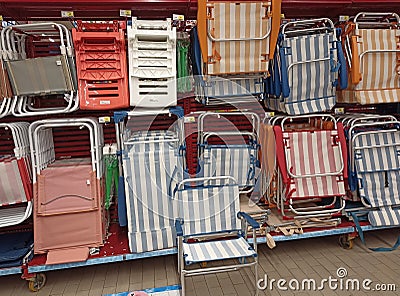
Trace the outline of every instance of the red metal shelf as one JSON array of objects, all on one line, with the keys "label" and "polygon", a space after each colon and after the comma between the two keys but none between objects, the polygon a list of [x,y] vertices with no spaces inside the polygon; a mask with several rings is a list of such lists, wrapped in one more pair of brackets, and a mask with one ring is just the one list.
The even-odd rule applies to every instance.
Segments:
[{"label": "red metal shelf", "polygon": [[[17,0],[0,1],[0,13],[5,19],[26,20],[61,19],[61,10],[74,11],[74,15],[76,19],[114,19],[119,18],[119,9],[128,9],[132,10],[132,14],[144,18],[162,18],[169,17],[174,13],[184,14],[187,19],[195,19],[197,11],[197,0],[121,0],[117,2],[108,0],[38,0],[23,1]],[[379,6],[375,0],[337,0],[333,1],[325,0],[282,0],[282,11],[286,17],[292,18],[307,17],[330,17],[334,18],[342,14],[352,15],[357,12],[364,10],[369,11],[391,11],[400,12],[400,0],[387,0],[379,1]]]}]

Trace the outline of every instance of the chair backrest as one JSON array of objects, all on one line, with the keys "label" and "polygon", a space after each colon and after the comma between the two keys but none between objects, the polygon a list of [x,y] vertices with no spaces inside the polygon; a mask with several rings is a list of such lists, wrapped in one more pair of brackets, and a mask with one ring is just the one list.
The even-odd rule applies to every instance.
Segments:
[{"label": "chair backrest", "polygon": [[395,205],[400,205],[400,199],[399,195],[400,191],[398,187],[400,180],[400,131],[387,131],[383,130],[378,133],[363,133],[354,138],[354,147],[355,167],[358,179],[360,195],[368,200],[373,207],[377,207]]},{"label": "chair backrest", "polygon": [[338,123],[338,129],[331,130],[291,131],[282,131],[281,127],[275,125],[274,129],[277,141],[277,158],[278,164],[283,176],[290,185],[290,191],[293,196],[298,198],[342,196],[345,195],[344,179],[347,175],[346,153],[347,153],[344,137],[339,134],[343,133],[343,126]]},{"label": "chair backrest", "polygon": [[208,74],[212,75],[267,72],[268,67],[269,45],[269,37],[271,29],[271,25],[268,11],[270,2],[213,2],[209,1],[207,5],[209,16],[207,21],[208,45]]},{"label": "chair backrest", "polygon": [[290,37],[283,40],[281,51],[283,55],[281,58],[286,60],[286,69],[282,69],[282,75],[287,73],[290,93],[286,101],[290,102],[308,99],[329,97],[335,95],[335,88],[331,86],[335,78],[332,74],[332,61],[338,58],[330,55],[337,55],[336,50],[333,50],[334,33],[320,33],[313,35]]},{"label": "chair backrest", "polygon": [[382,90],[387,89],[400,88],[400,81],[398,73],[398,52],[394,52],[398,49],[398,44],[400,41],[400,29],[357,29],[354,35],[359,36],[357,42],[359,57],[353,57],[360,59],[360,63],[361,81],[357,84],[356,89],[361,90]]},{"label": "chair backrest", "polygon": [[183,171],[183,164],[181,161],[176,149],[167,142],[158,143],[154,142],[150,143],[133,145],[131,149],[127,152],[124,158],[124,172],[126,180],[127,199],[130,221],[131,232],[161,229],[173,226],[177,213],[177,208],[172,199],[172,192],[182,177]]},{"label": "chair backrest", "polygon": [[240,222],[236,214],[240,211],[239,188],[237,184],[218,185],[214,185],[206,181],[201,186],[193,187],[191,186],[179,189],[178,188],[177,195],[179,206],[179,217],[183,219],[184,236],[222,232],[240,229]]},{"label": "chair backrest", "polygon": [[247,186],[252,184],[254,180],[255,169],[256,151],[247,145],[233,147],[220,145],[206,145],[202,155],[204,177],[226,176],[233,176],[237,181],[239,186]]},{"label": "chair backrest", "polygon": [[319,131],[307,131],[285,132],[283,133],[283,137],[286,142],[285,151],[287,166],[288,169],[291,174],[300,176],[313,175],[341,174],[343,170],[343,159],[341,147],[338,141],[338,134],[336,130],[321,130]]}]

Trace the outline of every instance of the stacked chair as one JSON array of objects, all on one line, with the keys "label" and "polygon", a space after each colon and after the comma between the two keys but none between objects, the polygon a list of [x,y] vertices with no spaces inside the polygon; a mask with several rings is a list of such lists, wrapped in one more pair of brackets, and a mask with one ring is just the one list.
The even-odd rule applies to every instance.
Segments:
[{"label": "stacked chair", "polygon": [[[204,177],[226,176],[230,176],[234,177],[242,192],[248,192],[253,190],[256,182],[258,161],[258,133],[260,122],[259,116],[253,112],[203,112],[198,117],[198,136],[199,158],[200,175]],[[240,118],[251,123],[250,129],[244,130],[239,130],[231,120]]]},{"label": "stacked chair", "polygon": [[289,117],[281,117],[273,121],[276,141],[276,149],[278,172],[278,179],[276,203],[284,219],[291,219],[295,217],[319,217],[339,214],[345,205],[344,199],[346,195],[345,184],[347,177],[347,153],[345,136],[342,124],[337,122],[332,116],[323,114]]},{"label": "stacked chair", "polygon": [[[22,223],[31,216],[32,210],[32,186],[31,159],[29,146],[28,129],[29,124],[26,122],[15,122],[13,123],[0,123],[0,135],[2,139],[0,146],[0,172],[1,176],[0,181],[0,228],[16,225]],[[14,150],[9,150],[8,147],[14,147]]]},{"label": "stacked chair", "polygon": [[336,39],[336,31],[332,21],[326,18],[288,22],[282,26],[274,59],[270,65],[271,75],[268,79],[266,86],[267,97],[266,104],[271,109],[287,113],[291,115],[298,115],[330,111],[336,103],[336,88],[339,83],[342,89],[347,88],[347,78],[346,65],[340,40]]},{"label": "stacked chair", "polygon": [[[173,199],[173,193],[178,182],[182,180],[185,166],[184,155],[182,148],[184,144],[184,131],[180,111],[168,110],[162,111],[133,111],[128,113],[128,120],[121,131],[123,135],[123,169],[126,200],[126,207],[129,245],[131,252],[138,253],[169,248],[176,246],[176,237],[174,225],[174,220],[177,216],[177,206]],[[169,130],[135,130],[136,122],[143,116],[149,116],[153,118],[161,114],[176,114],[179,118]]]},{"label": "stacked chair", "polygon": [[368,115],[350,115],[341,119],[347,124],[347,133],[349,152],[349,185],[350,189],[353,193],[353,200],[361,200],[363,207],[362,211],[367,213],[368,221],[374,226],[395,226],[399,224],[400,220],[400,202],[398,188],[400,177],[399,146],[400,148],[400,123],[392,116]]},{"label": "stacked chair", "polygon": [[[73,55],[73,46],[69,30],[64,25],[53,23],[33,23],[35,24],[14,25],[3,28],[1,32],[3,58],[12,89],[13,99],[10,108],[11,113],[15,116],[47,115],[72,112],[78,109],[79,103],[77,96],[77,87],[75,63]],[[61,102],[58,107],[54,107],[54,98]]]},{"label": "stacked chair", "polygon": [[10,114],[11,112],[11,105],[13,94],[11,86],[6,68],[4,61],[6,57],[4,50],[5,48],[5,44],[3,47],[3,39],[2,41],[0,37],[0,118],[4,117]]},{"label": "stacked chair", "polygon": [[[255,295],[258,295],[257,283],[258,279],[258,272],[257,241],[256,230],[260,228],[259,224],[246,213],[240,212],[239,187],[234,178],[230,176],[212,177],[187,179],[180,182],[175,193],[175,200],[177,200],[179,209],[176,221],[176,230],[178,237],[178,271],[180,275],[182,291],[182,295],[185,295],[186,288],[185,277],[232,271],[247,267],[254,267]],[[247,238],[248,225],[252,227],[253,241],[253,246],[249,245]],[[213,266],[199,267],[199,263],[209,263]]]},{"label": "stacked chair", "polygon": [[129,69],[130,105],[134,107],[155,108],[163,108],[177,105],[177,84],[176,79],[177,75],[176,56],[176,45],[177,39],[176,32],[176,28],[172,26],[171,18],[165,21],[147,20],[138,20],[135,16],[132,19],[132,25],[127,27],[128,43]]},{"label": "stacked chair", "polygon": [[77,28],[72,29],[72,34],[76,55],[76,61],[78,81],[78,88],[80,96],[80,109],[97,110],[108,110],[129,107],[128,77],[125,38],[125,31],[126,23],[117,21],[109,22],[91,22],[77,21]]},{"label": "stacked chair", "polygon": [[197,27],[192,32],[192,53],[193,73],[195,77],[195,92],[198,101],[206,105],[243,103],[262,98],[264,91],[263,79],[267,76],[269,59],[272,58],[274,48],[276,43],[280,20],[280,0],[268,1],[236,2],[232,1],[222,2],[200,0],[198,6]]},{"label": "stacked chair", "polygon": [[[36,121],[29,126],[29,133],[33,172],[34,198],[35,207],[34,214],[34,248],[35,254],[42,254],[47,253],[47,264],[62,263],[87,260],[90,249],[102,246],[106,231],[103,204],[104,189],[102,184],[104,171],[102,155],[103,147],[103,139],[102,128],[94,118],[80,118],[78,119],[52,119]],[[87,152],[57,152],[57,147],[64,147],[58,143],[55,147],[55,136],[57,132],[67,131],[70,138],[75,131],[81,133],[83,128],[88,136]]]},{"label": "stacked chair", "polygon": [[343,25],[343,31],[342,38],[349,69],[349,86],[346,90],[342,90],[338,96],[338,101],[343,103],[374,104],[399,102],[400,92],[399,58],[400,50],[398,45],[400,41],[400,36],[399,25],[400,19],[398,15],[394,13],[369,13],[363,12],[358,14],[350,21]]}]

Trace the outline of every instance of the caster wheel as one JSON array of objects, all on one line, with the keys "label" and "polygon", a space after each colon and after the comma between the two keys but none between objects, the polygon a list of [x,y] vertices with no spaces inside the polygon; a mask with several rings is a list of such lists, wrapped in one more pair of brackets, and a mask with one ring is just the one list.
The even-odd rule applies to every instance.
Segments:
[{"label": "caster wheel", "polygon": [[37,292],[38,291],[45,286],[46,282],[46,275],[42,273],[37,273],[34,278],[30,279],[28,283],[29,290],[33,292]]},{"label": "caster wheel", "polygon": [[349,250],[353,248],[353,239],[352,239],[347,235],[343,235],[339,237],[339,245],[344,249]]}]

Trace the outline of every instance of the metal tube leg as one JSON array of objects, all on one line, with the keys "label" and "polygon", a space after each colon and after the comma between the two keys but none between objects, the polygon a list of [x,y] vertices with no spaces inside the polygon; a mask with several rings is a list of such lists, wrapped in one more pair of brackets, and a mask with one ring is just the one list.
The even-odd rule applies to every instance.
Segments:
[{"label": "metal tube leg", "polygon": [[259,294],[259,290],[257,285],[258,279],[258,264],[259,263],[255,264],[255,288],[256,290],[255,295],[258,296]]},{"label": "metal tube leg", "polygon": [[185,275],[184,271],[181,270],[180,274],[181,288],[181,296],[185,296]]}]

